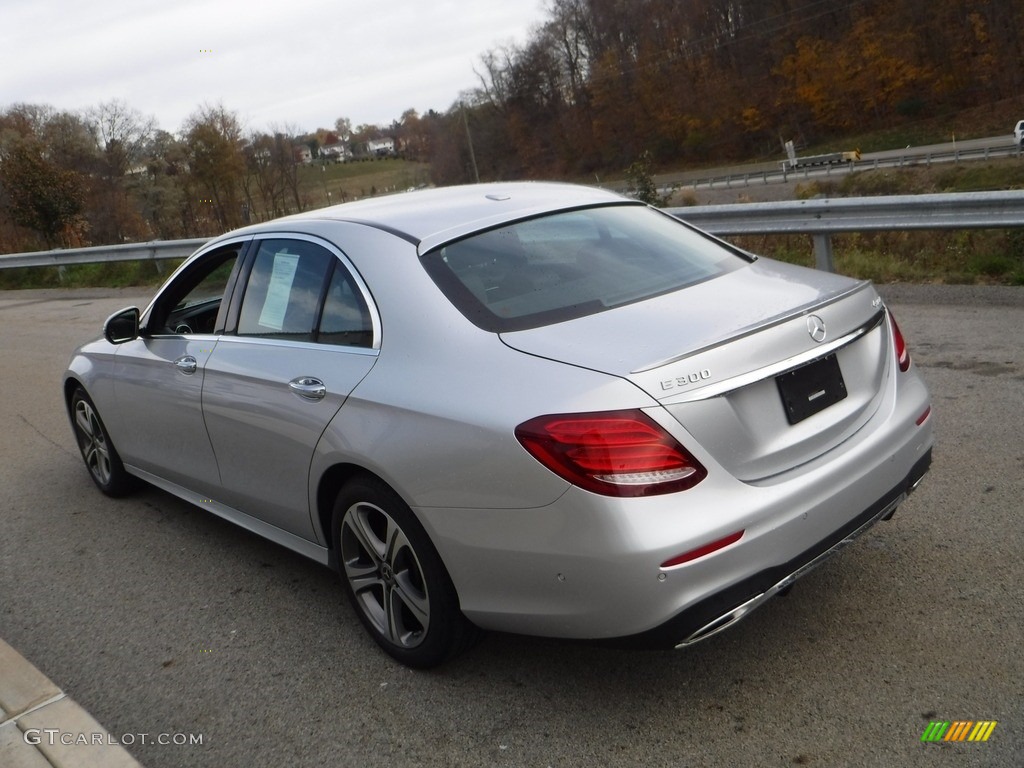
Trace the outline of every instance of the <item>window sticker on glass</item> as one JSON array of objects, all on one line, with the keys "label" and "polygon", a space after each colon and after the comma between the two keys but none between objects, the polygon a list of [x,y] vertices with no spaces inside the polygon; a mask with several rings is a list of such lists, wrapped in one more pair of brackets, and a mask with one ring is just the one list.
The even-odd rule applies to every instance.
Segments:
[{"label": "window sticker on glass", "polygon": [[258,321],[260,326],[279,331],[283,329],[285,314],[300,255],[280,252],[275,254],[271,276],[265,301]]}]

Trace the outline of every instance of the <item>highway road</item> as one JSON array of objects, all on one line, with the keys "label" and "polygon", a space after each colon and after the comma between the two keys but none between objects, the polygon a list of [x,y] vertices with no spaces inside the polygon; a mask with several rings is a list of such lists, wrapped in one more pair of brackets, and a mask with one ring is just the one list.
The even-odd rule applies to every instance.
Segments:
[{"label": "highway road", "polygon": [[[1024,471],[1024,288],[883,287],[933,392],[938,445],[932,472],[896,515],[736,627],[685,652],[634,652],[494,634],[461,659],[430,673],[409,671],[377,652],[346,603],[333,573],[154,489],[115,502],[96,492],[78,456],[60,398],[59,379],[72,347],[97,334],[104,317],[124,305],[145,301],[136,292],[99,290],[0,292],[0,610],[0,635],[91,712],[149,768],[357,766],[994,766],[1024,765],[1023,527]],[[988,742],[923,744],[920,736],[932,720],[998,720]],[[159,734],[184,734],[192,744],[155,744]]]},{"label": "highway road", "polygon": [[[932,145],[912,146],[863,154],[861,160],[854,163],[840,163],[829,166],[804,166],[784,172],[781,160],[678,172],[657,175],[653,178],[661,194],[666,194],[678,189],[693,191],[790,183],[825,178],[841,178],[851,172],[886,168],[1007,158],[1021,159],[1023,155],[1015,143],[1012,134],[958,141],[953,135],[950,142]],[[626,181],[606,185],[621,192],[626,189]],[[835,146],[834,151],[851,150],[850,146]]]}]

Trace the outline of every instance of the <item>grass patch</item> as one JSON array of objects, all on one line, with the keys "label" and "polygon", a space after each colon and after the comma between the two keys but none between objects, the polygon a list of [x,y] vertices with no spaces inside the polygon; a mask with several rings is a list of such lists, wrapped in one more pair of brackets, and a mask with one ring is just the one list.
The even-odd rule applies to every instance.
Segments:
[{"label": "grass patch", "polygon": [[834,182],[829,180],[815,180],[807,183],[797,183],[795,189],[794,197],[798,200],[806,200],[823,197],[826,198],[835,196],[840,187]]},{"label": "grass patch", "polygon": [[904,171],[896,169],[881,169],[850,173],[838,185],[839,194],[846,197],[865,196],[884,196],[918,194],[922,193],[922,187],[927,187],[929,183],[916,169]]},{"label": "grass patch", "polygon": [[381,158],[372,160],[308,165],[298,168],[298,175],[303,197],[309,200],[313,208],[385,194],[390,194],[430,184],[430,168],[428,164],[409,161],[397,158]]},{"label": "grass patch", "polygon": [[1024,162],[1014,159],[996,164],[980,163],[959,164],[951,168],[937,169],[934,178],[934,184],[938,191],[953,192],[987,191],[1024,189]]},{"label": "grass patch", "polygon": [[843,196],[864,196],[970,192],[1024,189],[1024,158],[1007,158],[985,162],[974,161],[955,164],[947,163],[898,168],[856,171],[845,176],[835,190]]},{"label": "grass patch", "polygon": [[[1017,230],[965,230],[961,231],[852,233],[833,236],[833,254],[836,271],[842,274],[879,283],[908,282],[920,283],[1024,285],[1024,232]],[[749,251],[790,263],[811,267],[816,266],[811,236],[785,235],[732,238],[734,242]]]},{"label": "grass patch", "polygon": [[23,267],[0,270],[0,290],[36,288],[120,287],[143,286],[155,287],[161,284],[181,262],[181,260],[144,260],[106,263],[71,265],[63,267],[52,266],[40,267]]}]

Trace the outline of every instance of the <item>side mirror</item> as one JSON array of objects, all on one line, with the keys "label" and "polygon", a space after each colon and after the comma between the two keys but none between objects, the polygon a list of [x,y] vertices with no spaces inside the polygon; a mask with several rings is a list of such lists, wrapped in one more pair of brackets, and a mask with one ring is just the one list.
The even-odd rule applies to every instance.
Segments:
[{"label": "side mirror", "polygon": [[140,310],[136,307],[131,307],[119,311],[108,317],[103,326],[103,336],[111,344],[121,344],[138,338],[139,334]]}]

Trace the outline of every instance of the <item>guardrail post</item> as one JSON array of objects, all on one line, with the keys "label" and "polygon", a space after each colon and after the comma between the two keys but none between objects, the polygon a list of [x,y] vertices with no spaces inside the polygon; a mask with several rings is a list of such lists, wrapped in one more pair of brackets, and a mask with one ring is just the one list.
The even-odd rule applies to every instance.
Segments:
[{"label": "guardrail post", "polygon": [[823,271],[834,272],[832,240],[830,233],[821,233],[812,235],[814,245],[816,264],[816,268]]}]

